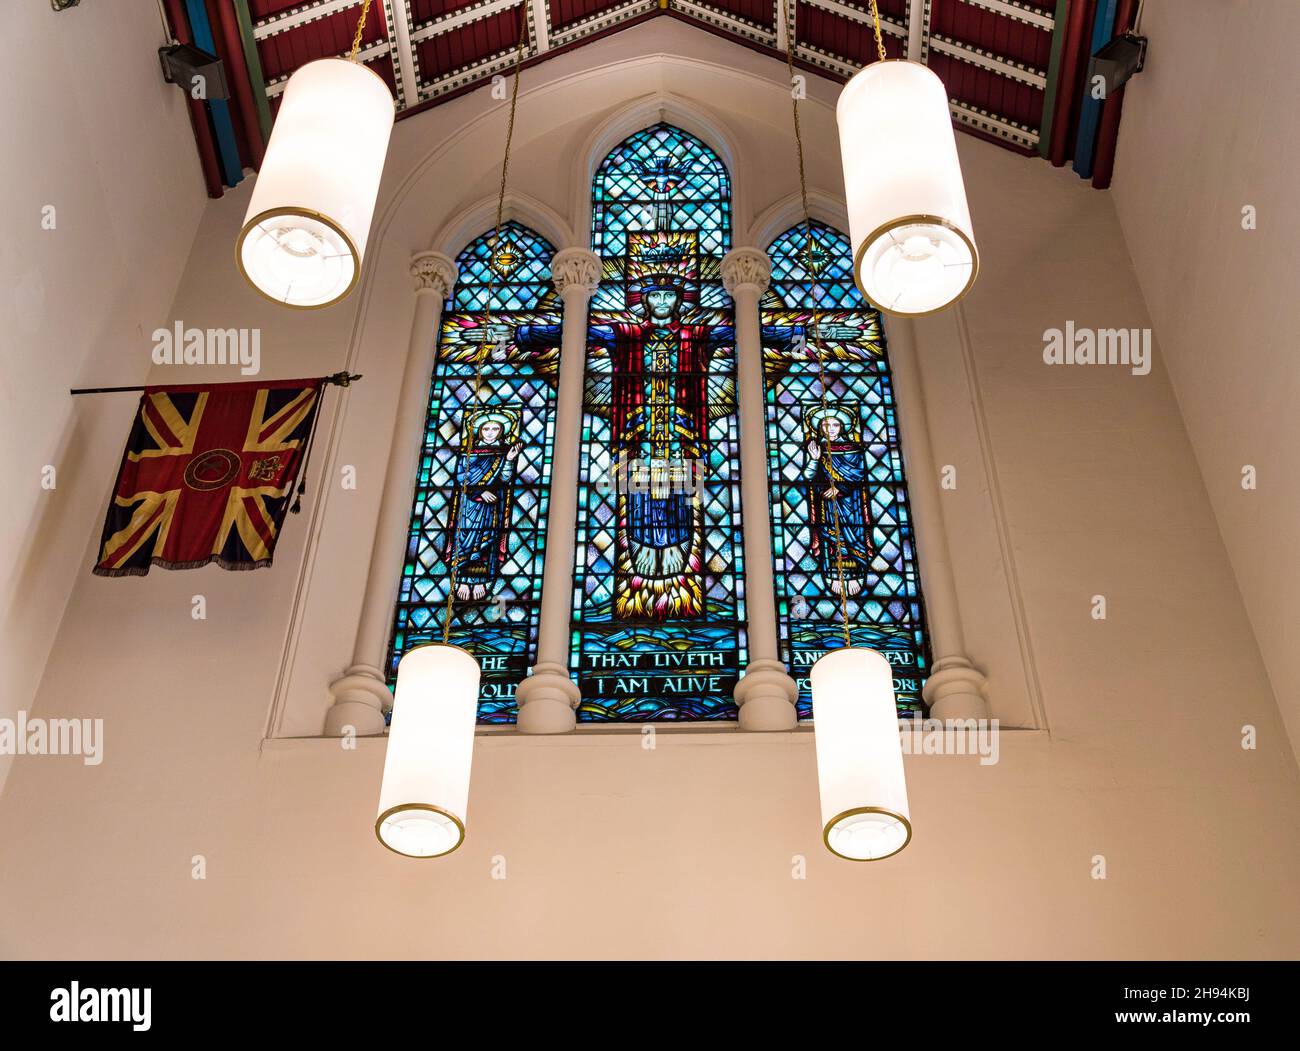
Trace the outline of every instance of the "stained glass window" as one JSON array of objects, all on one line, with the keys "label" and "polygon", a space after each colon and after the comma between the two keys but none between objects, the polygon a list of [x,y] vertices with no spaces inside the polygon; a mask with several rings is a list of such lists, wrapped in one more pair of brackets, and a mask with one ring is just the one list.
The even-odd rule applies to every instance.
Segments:
[{"label": "stained glass window", "polygon": [[[509,222],[494,249],[495,230],[480,236],[458,256],[459,280],[443,314],[408,543],[387,664],[390,685],[400,656],[414,645],[441,639],[452,562],[457,580],[450,641],[471,651],[483,667],[479,722],[515,722],[514,688],[534,662],[541,589],[562,309],[550,278],[550,261],[556,250],[546,239],[516,222]],[[483,395],[474,398],[480,360]],[[491,303],[493,328],[486,327]]]},{"label": "stained glass window", "polygon": [[[900,715],[922,709],[921,688],[929,665],[924,613],[890,371],[879,313],[863,301],[853,281],[850,239],[827,225],[812,223],[811,261],[805,256],[810,231],[801,223],[777,237],[768,249],[773,279],[762,303],[775,581],[782,656],[800,685],[799,712],[802,719],[812,715],[808,675],[812,663],[828,649],[842,646],[841,606],[847,606],[853,644],[882,651],[893,666]],[[817,354],[812,328],[814,310],[820,319],[823,353]],[[827,398],[821,397],[824,362]]]},{"label": "stained glass window", "polygon": [[594,178],[592,245],[603,261],[603,279],[591,303],[580,463],[572,663],[583,697],[577,718],[590,722],[736,718],[732,692],[745,658],[735,382],[734,317],[720,278],[721,259],[731,245],[730,178],[720,158],[698,139],[665,123],[632,134],[606,157]]}]

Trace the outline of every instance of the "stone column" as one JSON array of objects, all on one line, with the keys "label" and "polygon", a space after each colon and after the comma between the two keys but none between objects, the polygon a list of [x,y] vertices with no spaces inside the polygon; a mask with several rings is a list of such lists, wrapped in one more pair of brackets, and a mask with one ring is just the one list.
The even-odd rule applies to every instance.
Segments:
[{"label": "stone column", "polygon": [[429,251],[414,254],[409,270],[416,283],[416,303],[405,366],[397,400],[393,436],[369,567],[368,579],[351,664],[329,687],[335,702],[327,713],[324,733],[330,736],[342,736],[350,726],[357,735],[383,734],[385,727],[384,712],[392,701],[383,670],[407,539],[415,484],[419,465],[442,308],[458,278],[454,261],[441,253]]},{"label": "stone column", "polygon": [[797,684],[779,658],[774,584],[769,487],[769,470],[759,302],[771,279],[768,255],[754,247],[732,249],[722,261],[724,287],[734,300],[736,323],[737,393],[740,448],[741,505],[744,545],[748,665],[734,692],[741,729],[752,731],[792,730],[797,724]]},{"label": "stone column", "polygon": [[552,457],[541,606],[536,664],[516,689],[519,731],[531,734],[555,734],[574,730],[580,691],[568,673],[578,481],[589,301],[598,286],[601,272],[600,258],[588,249],[573,247],[558,251],[551,264],[552,277],[564,303],[562,339]]},{"label": "stone column", "polygon": [[933,455],[922,381],[916,357],[915,322],[909,318],[894,318],[889,321],[889,359],[898,409],[918,559],[924,592],[933,665],[923,693],[933,719],[989,718],[989,706],[982,693],[987,678],[972,664],[967,653],[949,550],[939,478],[942,468]]}]

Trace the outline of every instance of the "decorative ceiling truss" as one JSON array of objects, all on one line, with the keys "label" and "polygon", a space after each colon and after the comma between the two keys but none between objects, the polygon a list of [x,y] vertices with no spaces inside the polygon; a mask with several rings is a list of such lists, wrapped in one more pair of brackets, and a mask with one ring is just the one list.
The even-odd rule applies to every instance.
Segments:
[{"label": "decorative ceiling truss", "polygon": [[[793,33],[797,65],[841,81],[876,58],[869,0],[789,0],[790,25],[785,25],[786,0],[373,0],[359,57],[388,83],[398,103],[399,118],[437,104],[509,70],[523,20],[526,32],[524,62],[529,64],[660,14],[675,18],[781,58]],[[948,91],[953,119],[959,126],[1022,153],[1047,153],[1067,15],[1078,22],[1072,7],[1102,10],[1128,0],[878,0],[887,54],[925,62],[941,77]],[[292,71],[313,59],[347,54],[363,0],[231,0],[240,15],[243,62],[255,106],[272,115]],[[1074,79],[1081,82],[1087,68],[1066,62]],[[192,17],[203,0],[183,0]]]}]

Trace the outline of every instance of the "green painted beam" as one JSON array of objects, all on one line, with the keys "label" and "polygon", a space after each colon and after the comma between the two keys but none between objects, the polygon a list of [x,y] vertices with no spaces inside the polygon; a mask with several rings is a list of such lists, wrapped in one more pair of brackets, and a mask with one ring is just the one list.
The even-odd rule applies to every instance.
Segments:
[{"label": "green painted beam", "polygon": [[1063,44],[1069,4],[1069,0],[1058,0],[1054,18],[1052,49],[1044,97],[1043,115],[1040,122],[1039,155],[1045,157],[1049,156],[1055,103],[1057,94]]},{"label": "green painted beam", "polygon": [[234,4],[239,25],[243,51],[259,120],[263,140],[268,142],[271,132],[272,120],[269,105],[265,91],[265,82],[255,41],[252,22],[248,6],[247,0],[235,0]]}]

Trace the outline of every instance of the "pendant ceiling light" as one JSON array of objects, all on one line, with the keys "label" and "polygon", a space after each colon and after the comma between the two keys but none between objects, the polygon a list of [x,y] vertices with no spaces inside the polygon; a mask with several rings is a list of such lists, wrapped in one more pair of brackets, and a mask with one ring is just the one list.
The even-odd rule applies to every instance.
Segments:
[{"label": "pendant ceiling light", "polygon": [[[851,860],[878,860],[900,852],[910,840],[911,832],[891,666],[879,652],[853,646],[838,492],[831,490],[827,494],[840,608],[843,646],[822,656],[811,668],[812,713],[820,793],[824,844],[837,856]],[[809,209],[798,92],[792,92],[792,117],[805,230],[804,269],[813,281],[813,298],[819,301],[824,291],[817,282],[812,218]],[[812,311],[811,332],[817,365],[820,406],[823,413],[831,410],[832,388],[821,332],[821,310]],[[829,441],[821,445],[828,477],[837,477]],[[878,54],[884,57],[878,13],[872,0]],[[787,71],[794,83],[793,42],[786,52]]]},{"label": "pendant ceiling light", "polygon": [[[441,643],[419,645],[403,654],[399,666],[375,833],[383,844],[398,853],[412,857],[438,857],[454,851],[464,839],[474,734],[478,708],[481,673],[478,663],[468,651],[449,643],[460,562],[454,556],[449,563]],[[513,83],[497,199],[496,224],[490,255],[493,259],[502,238],[506,190],[527,21],[522,18],[515,52]],[[476,354],[472,402],[484,404],[491,389],[484,381],[484,370],[492,347],[484,341]],[[498,275],[495,267],[489,269],[485,325],[488,332],[494,330],[494,305]],[[451,532],[451,551],[460,551],[462,517],[457,513]],[[466,506],[470,499],[469,473],[463,474],[459,491],[459,505]],[[465,422],[472,433],[472,415]]]},{"label": "pendant ceiling light", "polygon": [[833,650],[820,658],[811,669],[815,739],[824,844],[839,857],[858,861],[878,860],[900,852],[910,841],[911,829],[891,665],[880,653],[862,647]]},{"label": "pendant ceiling light", "polygon": [[901,60],[887,60],[880,39],[875,1],[871,11],[876,18],[879,60],[864,68],[847,82],[836,106],[856,283],[866,299],[886,313],[916,316],[941,310],[962,298],[973,285],[978,269],[978,258],[945,88],[938,76],[923,64]]},{"label": "pendant ceiling light", "polygon": [[457,646],[433,643],[410,649],[400,660],[375,831],[382,844],[402,855],[419,858],[438,857],[454,851],[464,839],[480,675],[479,665],[468,652]]},{"label": "pendant ceiling light", "polygon": [[236,247],[237,265],[254,288],[268,298],[288,306],[306,309],[325,307],[345,298],[358,281],[395,113],[395,102],[384,80],[356,59],[370,0],[366,0],[349,57],[314,60],[294,72],[287,83]]}]

